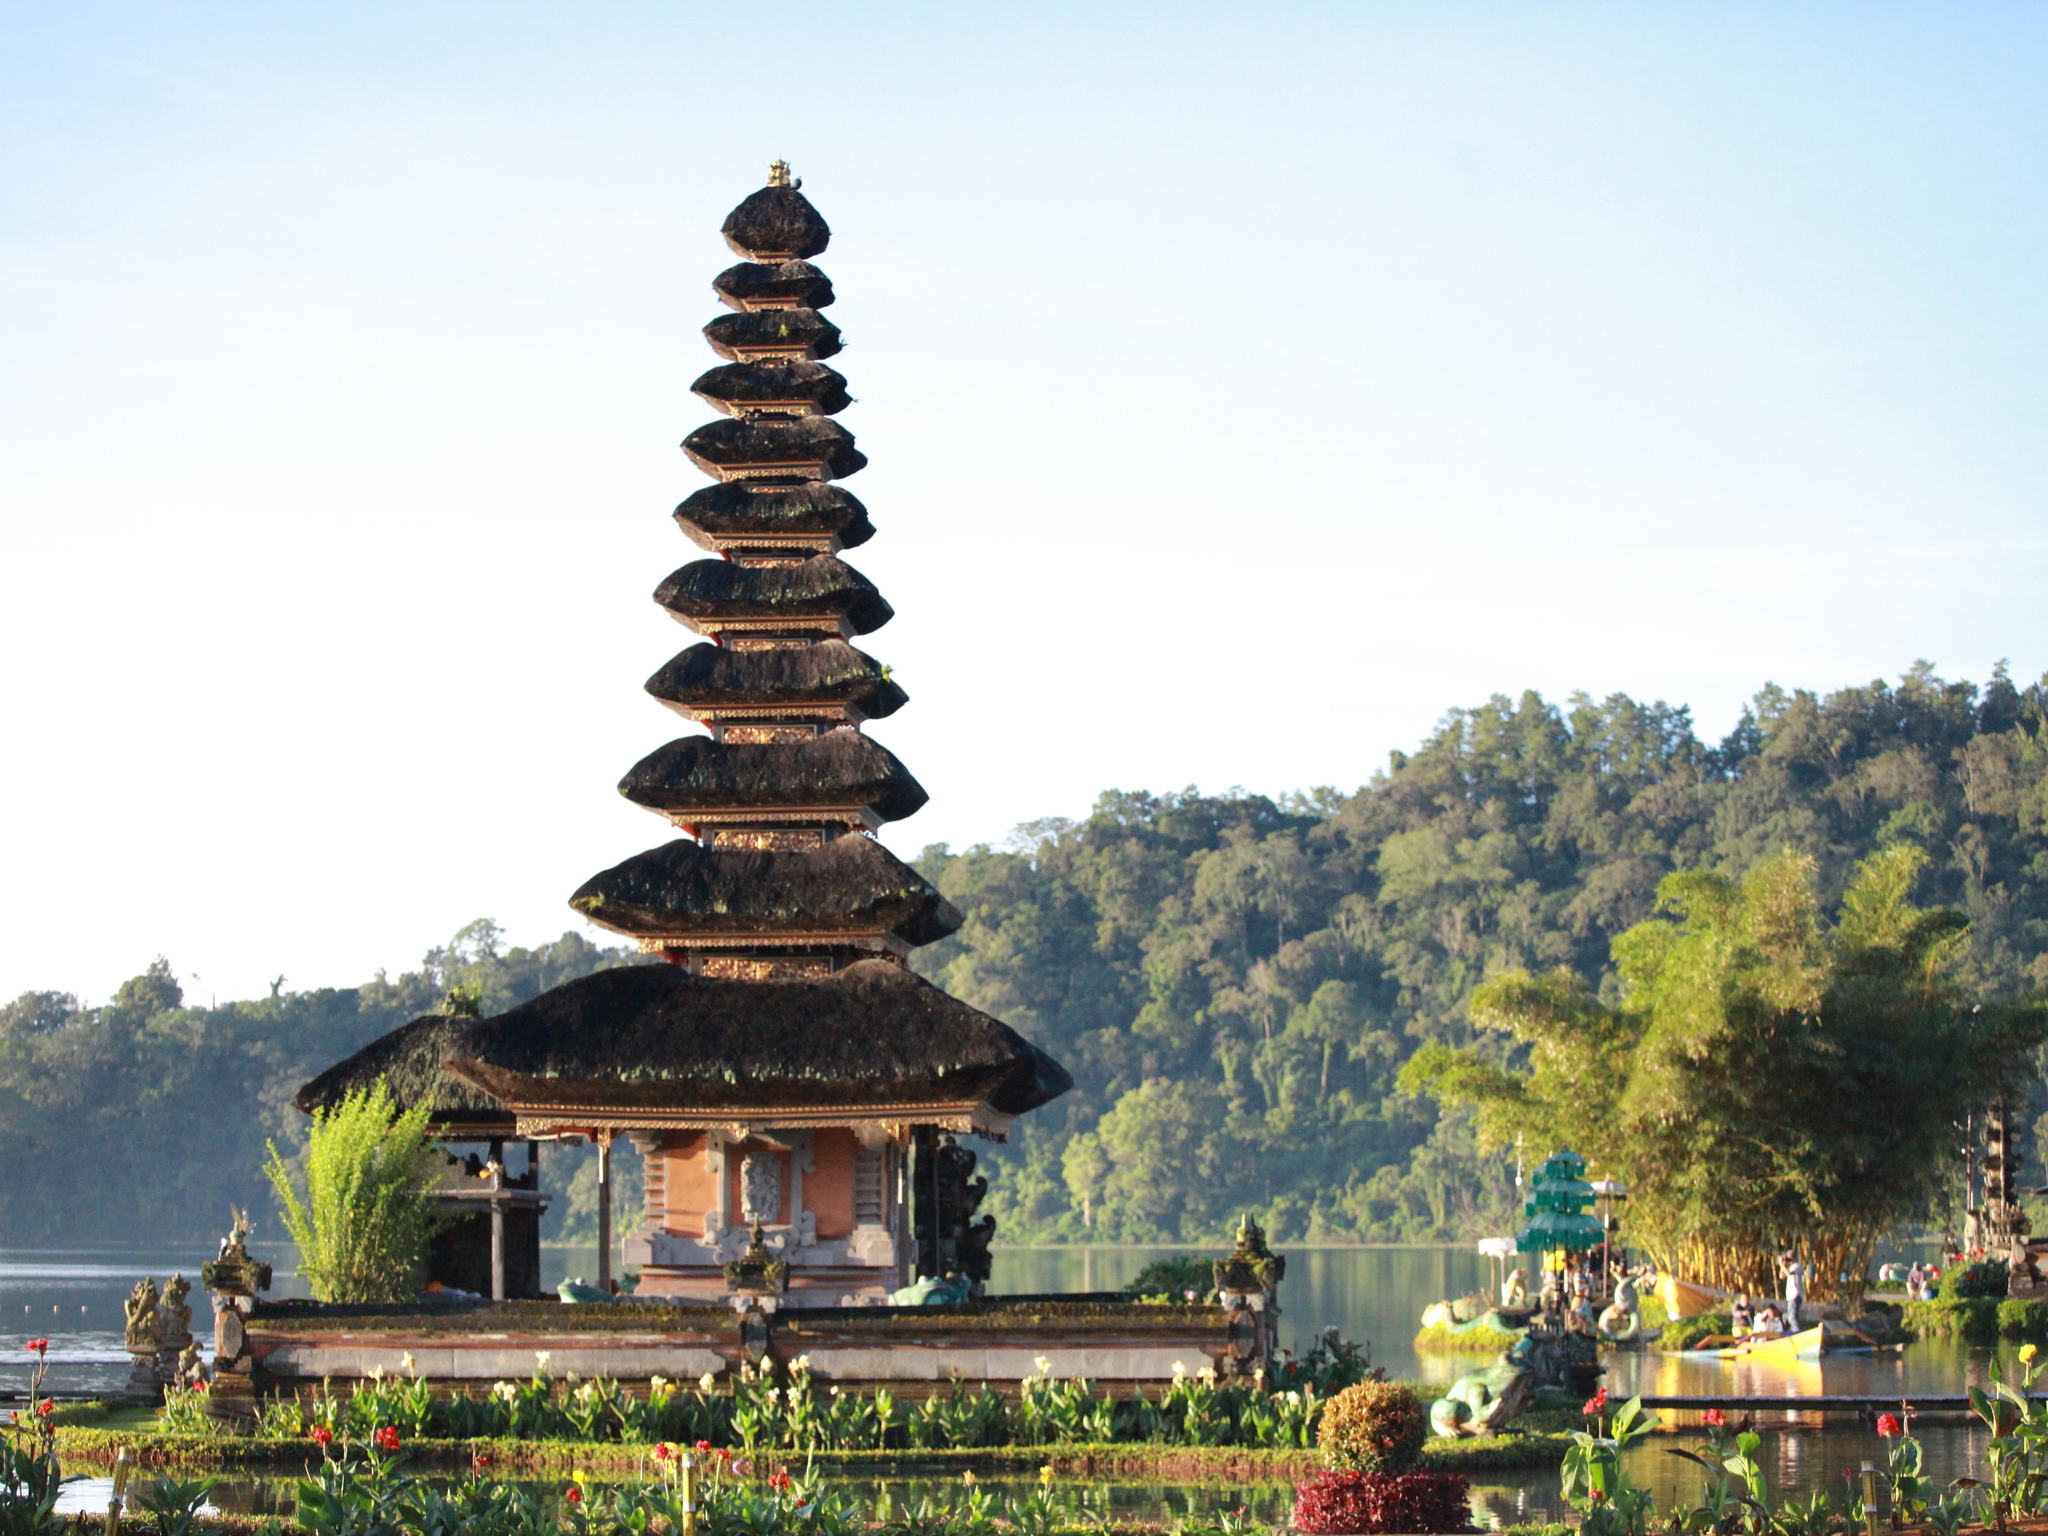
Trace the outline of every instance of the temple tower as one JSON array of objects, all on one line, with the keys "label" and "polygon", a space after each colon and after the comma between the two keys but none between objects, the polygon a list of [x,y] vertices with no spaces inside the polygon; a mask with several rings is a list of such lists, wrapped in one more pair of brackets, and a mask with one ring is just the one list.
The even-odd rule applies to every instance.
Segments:
[{"label": "temple tower", "polygon": [[[619,967],[564,984],[487,1020],[416,1019],[313,1080],[297,1100],[309,1112],[380,1076],[405,1103],[428,1099],[450,1141],[486,1136],[493,1164],[506,1141],[594,1140],[605,1170],[615,1138],[627,1135],[646,1158],[646,1204],[625,1251],[645,1296],[734,1297],[754,1306],[871,1303],[918,1276],[986,1280],[992,1221],[975,1213],[985,1186],[965,1137],[1002,1138],[1012,1120],[1072,1086],[1060,1065],[1007,1027],[917,978],[907,954],[957,928],[961,918],[921,876],[873,839],[879,826],[917,811],[927,796],[902,764],[864,730],[907,702],[887,668],[851,643],[889,621],[889,603],[839,555],[873,536],[865,508],[838,484],[866,463],[836,415],[850,404],[844,379],[824,361],[840,350],[830,281],[813,263],[830,231],[778,162],[768,184],[734,208],[722,231],[742,260],[714,279],[725,311],[703,328],[719,360],[693,387],[720,415],[684,440],[684,452],[715,481],[676,508],[676,522],[710,556],[682,566],[655,589],[656,603],[700,637],[654,673],[647,691],[703,729],[660,746],[625,774],[620,793],[672,823],[679,837],[595,875],[571,897],[574,908],[663,962]],[[600,1235],[609,1256],[609,1197],[601,1197]]]}]

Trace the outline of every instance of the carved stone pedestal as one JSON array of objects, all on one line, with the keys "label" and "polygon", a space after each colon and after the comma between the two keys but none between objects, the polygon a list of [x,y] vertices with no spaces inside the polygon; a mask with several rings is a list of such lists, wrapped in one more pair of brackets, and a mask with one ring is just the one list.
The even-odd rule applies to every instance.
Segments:
[{"label": "carved stone pedestal", "polygon": [[245,1214],[238,1211],[230,1235],[222,1241],[219,1257],[202,1266],[201,1277],[213,1300],[215,1322],[213,1384],[206,1397],[208,1417],[242,1430],[256,1419],[256,1400],[253,1378],[254,1358],[248,1343],[246,1323],[258,1293],[270,1287],[273,1266],[251,1259],[246,1246],[249,1229]]}]

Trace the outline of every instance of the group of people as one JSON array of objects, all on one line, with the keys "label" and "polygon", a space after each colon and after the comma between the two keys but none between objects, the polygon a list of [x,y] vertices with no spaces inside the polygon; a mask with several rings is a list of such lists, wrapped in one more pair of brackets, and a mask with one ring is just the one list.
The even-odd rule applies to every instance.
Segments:
[{"label": "group of people", "polygon": [[1929,1301],[1936,1299],[1941,1272],[1939,1267],[1931,1263],[1924,1265],[1916,1261],[1909,1268],[1904,1279],[1908,1300]]}]

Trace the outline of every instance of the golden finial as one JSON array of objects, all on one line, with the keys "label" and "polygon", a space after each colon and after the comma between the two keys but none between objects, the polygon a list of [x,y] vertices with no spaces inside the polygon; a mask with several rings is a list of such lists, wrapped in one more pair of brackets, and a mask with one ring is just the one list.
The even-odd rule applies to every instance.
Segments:
[{"label": "golden finial", "polygon": [[769,167],[768,187],[788,187],[791,183],[791,168],[786,161],[778,159]]}]

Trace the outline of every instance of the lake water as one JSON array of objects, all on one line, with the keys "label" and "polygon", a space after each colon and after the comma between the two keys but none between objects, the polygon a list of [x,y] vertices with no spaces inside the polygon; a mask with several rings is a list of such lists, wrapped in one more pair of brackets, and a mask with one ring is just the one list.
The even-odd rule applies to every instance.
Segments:
[{"label": "lake water", "polygon": [[[51,1339],[51,1389],[64,1393],[116,1391],[127,1377],[128,1361],[121,1348],[122,1304],[136,1278],[180,1271],[193,1278],[209,1247],[107,1249],[0,1249],[0,1393],[26,1387],[26,1359],[15,1351],[28,1336]],[[1468,1249],[1437,1247],[1285,1249],[1289,1271],[1280,1293],[1283,1338],[1298,1349],[1325,1325],[1371,1343],[1372,1358],[1396,1378],[1436,1387],[1483,1362],[1470,1356],[1418,1355],[1411,1342],[1427,1304],[1486,1286],[1488,1263]],[[1645,1352],[1609,1354],[1607,1385],[1617,1400],[1639,1392],[1662,1395],[1735,1394],[1771,1396],[1953,1394],[1986,1379],[1995,1354],[1951,1344],[1919,1343],[1897,1356],[1833,1356],[1825,1364],[1698,1361]],[[1882,1460],[1882,1445],[1870,1431],[1835,1418],[1825,1429],[1815,1415],[1772,1414],[1758,1423],[1769,1432],[1766,1461],[1776,1486],[1801,1492],[1832,1485],[1865,1460]],[[993,1288],[1002,1294],[1118,1289],[1150,1260],[1185,1249],[1077,1247],[998,1250]],[[1135,1484],[1086,1493],[1098,1510],[1172,1509],[1185,1512],[1246,1504],[1259,1515],[1284,1511],[1286,1488],[1171,1489]],[[1489,1475],[1474,1501],[1503,1519],[1539,1518],[1556,1511],[1554,1472]],[[1968,1426],[1926,1425],[1921,1433],[1932,1474],[1941,1479],[1981,1473],[1982,1435]],[[1671,1498],[1697,1485],[1698,1469],[1663,1452],[1673,1441],[1660,1437],[1632,1459],[1632,1472]],[[542,1263],[547,1281],[596,1271],[594,1253],[546,1249]],[[279,1265],[278,1295],[304,1294],[289,1270],[290,1250],[258,1244],[258,1253]],[[222,1503],[255,1511],[272,1497],[254,1484],[223,1489]],[[893,1498],[938,1491],[922,1478],[890,1479]],[[105,1500],[104,1485],[86,1483],[72,1489],[72,1501]]]}]

